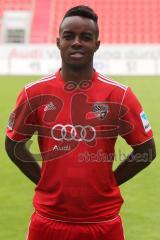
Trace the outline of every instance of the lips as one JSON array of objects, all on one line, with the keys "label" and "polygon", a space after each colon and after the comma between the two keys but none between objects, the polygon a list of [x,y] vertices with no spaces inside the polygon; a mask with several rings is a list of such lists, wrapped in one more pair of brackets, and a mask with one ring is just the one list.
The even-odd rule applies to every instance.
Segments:
[{"label": "lips", "polygon": [[70,53],[70,56],[76,58],[82,58],[84,56],[84,52],[80,51],[74,51]]}]

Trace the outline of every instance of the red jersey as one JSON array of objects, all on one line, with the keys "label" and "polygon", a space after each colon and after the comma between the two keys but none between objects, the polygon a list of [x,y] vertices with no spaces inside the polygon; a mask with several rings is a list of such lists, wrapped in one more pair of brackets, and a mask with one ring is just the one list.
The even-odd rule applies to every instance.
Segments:
[{"label": "red jersey", "polygon": [[65,82],[58,71],[55,75],[51,75],[42,79],[42,80],[28,85],[23,89],[18,98],[16,108],[11,114],[7,131],[7,136],[14,141],[28,140],[37,131],[39,146],[43,161],[42,163],[41,178],[35,190],[34,202],[34,206],[37,212],[41,215],[63,221],[82,222],[93,222],[104,221],[113,218],[118,214],[123,200],[121,196],[119,188],[116,183],[112,169],[114,157],[114,149],[117,138],[120,135],[126,140],[129,145],[137,145],[149,140],[152,136],[152,131],[146,116],[138,100],[132,92],[130,88],[109,79],[95,72],[91,81],[87,80],[82,81],[78,84],[75,82]]}]

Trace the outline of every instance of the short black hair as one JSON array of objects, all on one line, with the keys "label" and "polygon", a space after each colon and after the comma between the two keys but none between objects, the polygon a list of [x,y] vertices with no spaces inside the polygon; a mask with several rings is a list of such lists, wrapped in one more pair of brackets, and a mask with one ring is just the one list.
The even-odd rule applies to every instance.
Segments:
[{"label": "short black hair", "polygon": [[88,6],[83,5],[79,5],[77,6],[76,6],[72,8],[69,9],[65,14],[63,18],[61,23],[63,22],[65,18],[74,16],[78,16],[90,19],[94,21],[97,26],[97,36],[99,35],[98,20],[98,16],[93,9]]},{"label": "short black hair", "polygon": [[98,22],[98,17],[96,13],[95,13],[93,9],[88,6],[83,5],[80,5],[76,6],[68,10],[65,14],[63,18],[63,21],[66,17],[75,16],[79,16],[91,19],[96,23]]}]

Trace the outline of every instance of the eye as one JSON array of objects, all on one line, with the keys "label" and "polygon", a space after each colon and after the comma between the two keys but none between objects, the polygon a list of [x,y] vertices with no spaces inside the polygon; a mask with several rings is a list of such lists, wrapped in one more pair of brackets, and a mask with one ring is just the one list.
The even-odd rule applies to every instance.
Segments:
[{"label": "eye", "polygon": [[64,34],[63,37],[64,39],[69,40],[73,39],[73,34]]},{"label": "eye", "polygon": [[81,36],[82,40],[87,41],[89,41],[93,39],[93,36],[89,34],[84,34]]}]

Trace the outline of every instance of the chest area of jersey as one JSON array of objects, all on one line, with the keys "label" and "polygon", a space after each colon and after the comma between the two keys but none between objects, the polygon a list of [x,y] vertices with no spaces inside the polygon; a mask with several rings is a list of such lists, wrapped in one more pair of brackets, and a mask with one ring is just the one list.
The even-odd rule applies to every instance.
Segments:
[{"label": "chest area of jersey", "polygon": [[119,104],[113,101],[102,94],[83,92],[78,92],[73,94],[49,95],[43,96],[40,100],[40,105],[36,112],[38,124],[40,125],[53,126],[58,123],[65,124],[69,124],[71,123],[75,125],[102,125],[106,124],[111,125],[117,121],[119,110]]},{"label": "chest area of jersey", "polygon": [[109,98],[107,99],[105,95],[91,92],[75,92],[74,94],[54,95],[45,96],[41,101],[41,106],[37,110],[36,115],[38,127],[40,135],[48,136],[55,141],[61,143],[59,142],[65,141],[69,142],[73,140],[75,142],[84,142],[91,145],[98,139],[104,140],[104,139],[117,136],[117,131],[119,108],[119,104],[112,102]]}]

